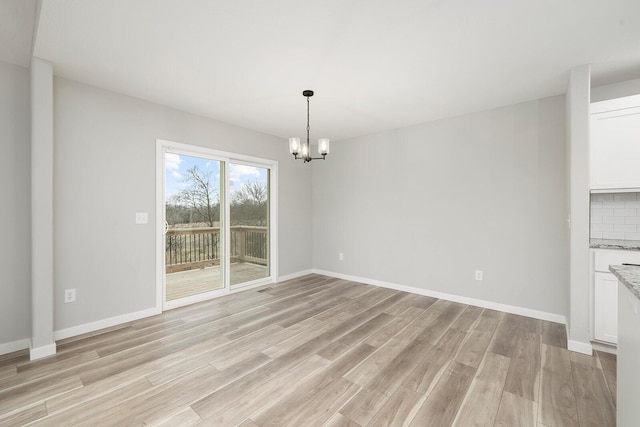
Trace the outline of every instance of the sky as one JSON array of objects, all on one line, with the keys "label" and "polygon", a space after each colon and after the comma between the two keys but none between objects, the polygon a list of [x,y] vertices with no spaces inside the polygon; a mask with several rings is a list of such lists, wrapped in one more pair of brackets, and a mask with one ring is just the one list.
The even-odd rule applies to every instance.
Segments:
[{"label": "sky", "polygon": [[[214,185],[219,189],[220,187],[220,162],[215,160],[176,154],[177,153],[165,153],[165,196],[167,200],[173,195],[177,194],[180,190],[186,186],[185,179],[186,175],[186,171],[195,165],[202,171],[211,171]],[[243,183],[258,181],[266,184],[267,180],[267,169],[250,166],[231,163],[229,172],[230,180],[230,192],[232,193],[242,187]]]}]

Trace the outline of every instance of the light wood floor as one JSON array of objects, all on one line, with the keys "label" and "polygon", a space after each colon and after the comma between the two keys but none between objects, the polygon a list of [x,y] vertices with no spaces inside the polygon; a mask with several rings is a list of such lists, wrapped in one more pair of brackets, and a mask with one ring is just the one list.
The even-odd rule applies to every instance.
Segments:
[{"label": "light wood floor", "polygon": [[[166,274],[166,300],[169,301],[223,288],[220,275],[220,266],[213,266],[200,269],[196,269]],[[230,284],[232,287],[250,281],[267,277],[269,274],[268,267],[244,262],[242,263],[234,263],[230,265]]]},{"label": "light wood floor", "polygon": [[613,426],[615,422],[615,357],[603,353],[590,357],[566,351],[565,326],[490,310],[314,275],[276,285],[243,292],[131,323],[103,333],[58,342],[58,355],[31,363],[24,352],[0,357],[0,425],[114,425],[371,426],[394,425],[427,426]]}]

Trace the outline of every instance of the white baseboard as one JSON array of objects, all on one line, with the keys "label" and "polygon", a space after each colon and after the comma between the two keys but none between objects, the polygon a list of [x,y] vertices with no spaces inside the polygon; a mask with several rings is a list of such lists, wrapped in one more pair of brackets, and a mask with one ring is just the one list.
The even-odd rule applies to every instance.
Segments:
[{"label": "white baseboard", "polygon": [[436,298],[469,305],[501,311],[509,313],[562,324],[567,324],[566,316],[515,306],[450,294],[419,288],[387,282],[316,269],[314,269],[313,273],[324,275],[341,279],[363,283],[382,287]]},{"label": "white baseboard", "polygon": [[110,327],[159,314],[163,311],[155,307],[148,309],[113,317],[85,324],[57,331],[54,332],[54,339],[58,340],[72,337]]},{"label": "white baseboard", "polygon": [[0,355],[2,355],[22,350],[30,348],[30,341],[28,337],[23,339],[11,342],[3,343],[0,344]]},{"label": "white baseboard", "polygon": [[312,269],[308,269],[308,270],[301,271],[294,273],[282,276],[278,276],[277,283],[280,283],[285,281],[294,279],[305,276],[311,274],[312,274],[316,271]]},{"label": "white baseboard", "polygon": [[591,343],[593,350],[612,354],[617,355],[617,346],[612,344],[611,345],[595,341]]},{"label": "white baseboard", "polygon": [[583,354],[592,355],[593,353],[593,348],[591,344],[592,343],[586,343],[572,340],[568,340],[568,350],[581,353]]},{"label": "white baseboard", "polygon": [[31,361],[39,359],[56,354],[56,345],[57,344],[53,343],[48,345],[36,348],[30,348],[30,359]]}]

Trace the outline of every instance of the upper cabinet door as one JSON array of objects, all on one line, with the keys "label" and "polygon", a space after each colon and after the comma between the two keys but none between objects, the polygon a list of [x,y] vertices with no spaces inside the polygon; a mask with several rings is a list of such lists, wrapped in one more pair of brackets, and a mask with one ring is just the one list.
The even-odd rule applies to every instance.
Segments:
[{"label": "upper cabinet door", "polygon": [[635,96],[616,99],[591,104],[590,127],[590,174],[591,190],[640,188],[640,95]]}]

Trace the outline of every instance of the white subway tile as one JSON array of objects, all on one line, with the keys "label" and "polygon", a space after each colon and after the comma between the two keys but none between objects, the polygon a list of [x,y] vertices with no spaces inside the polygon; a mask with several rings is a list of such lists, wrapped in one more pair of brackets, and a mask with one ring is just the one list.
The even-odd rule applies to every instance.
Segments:
[{"label": "white subway tile", "polygon": [[618,240],[618,239],[622,240],[625,239],[625,233],[623,232],[603,232],[603,238],[606,239],[614,239]]},{"label": "white subway tile", "polygon": [[591,230],[595,231],[606,232],[610,232],[614,231],[614,225],[612,224],[592,224],[591,226]]},{"label": "white subway tile", "polygon": [[625,223],[628,224],[640,224],[640,216],[636,216],[632,217],[625,217]]},{"label": "white subway tile", "polygon": [[640,232],[636,232],[638,233],[625,233],[625,240],[640,240]]},{"label": "white subway tile", "polygon": [[590,238],[597,239],[601,239],[603,238],[602,235],[604,233],[600,232],[591,231],[590,236]]},{"label": "white subway tile", "polygon": [[628,217],[637,216],[637,209],[614,209],[614,216],[621,216]]},{"label": "white subway tile", "polygon": [[619,224],[615,224],[614,227],[614,231],[631,232],[635,233],[636,231],[637,233],[637,226],[635,225]]},{"label": "white subway tile", "polygon": [[601,201],[595,201],[591,200],[590,206],[592,207],[590,208],[602,208],[603,206],[603,202]]},{"label": "white subway tile", "polygon": [[635,200],[637,201],[625,201],[624,203],[624,207],[627,208],[640,208],[640,200]]},{"label": "white subway tile", "polygon": [[613,193],[597,193],[591,195],[592,199],[592,200],[603,201],[612,201],[614,200]]},{"label": "white subway tile", "polygon": [[637,193],[615,193],[614,196],[613,200],[616,201],[633,201],[637,200]]},{"label": "white subway tile", "polygon": [[605,208],[626,208],[625,203],[630,203],[632,202],[616,201],[606,201],[602,203],[602,207]]},{"label": "white subway tile", "polygon": [[603,222],[603,217],[601,216],[591,216],[590,220],[591,224],[602,224]]},{"label": "white subway tile", "polygon": [[607,216],[608,217],[603,217],[603,223],[610,224],[624,224],[625,222],[625,218],[627,217],[623,217]]},{"label": "white subway tile", "polygon": [[592,209],[591,211],[591,215],[596,216],[614,216],[614,209]]}]

